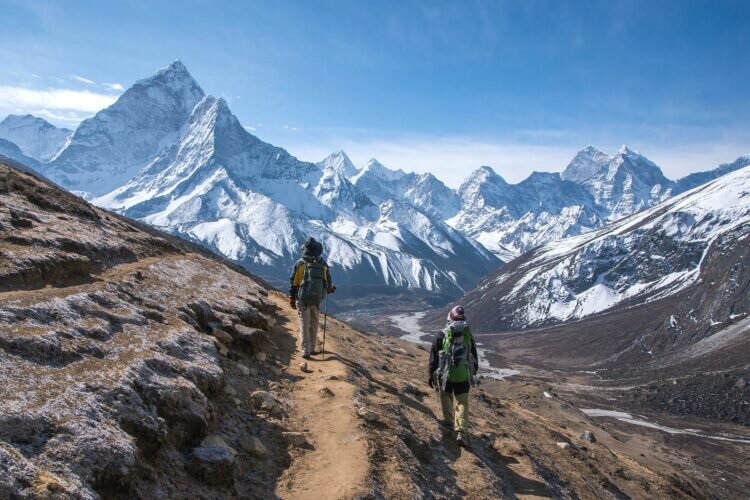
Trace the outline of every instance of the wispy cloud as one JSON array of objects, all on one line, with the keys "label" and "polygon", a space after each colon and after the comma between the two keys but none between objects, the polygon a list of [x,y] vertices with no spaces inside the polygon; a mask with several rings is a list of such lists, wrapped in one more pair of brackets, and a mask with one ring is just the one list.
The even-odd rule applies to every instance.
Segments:
[{"label": "wispy cloud", "polygon": [[254,127],[249,125],[243,125],[243,126],[246,130],[254,132],[258,130]]},{"label": "wispy cloud", "polygon": [[122,84],[118,83],[103,83],[102,85],[105,87],[115,91],[119,91],[121,92],[125,90],[124,86]]},{"label": "wispy cloud", "polygon": [[63,111],[55,112],[45,109],[39,109],[37,110],[31,110],[30,114],[44,118],[54,122],[62,123],[70,125],[76,125],[88,117],[88,114],[84,114],[73,111]]},{"label": "wispy cloud", "polygon": [[87,78],[78,75],[74,75],[73,74],[72,79],[79,82],[91,85],[95,85],[97,83],[96,82]]},{"label": "wispy cloud", "polygon": [[56,88],[43,90],[12,86],[0,86],[0,109],[32,109],[67,110],[90,113],[98,111],[112,104],[117,99],[116,95],[103,94],[85,90],[73,90]]}]

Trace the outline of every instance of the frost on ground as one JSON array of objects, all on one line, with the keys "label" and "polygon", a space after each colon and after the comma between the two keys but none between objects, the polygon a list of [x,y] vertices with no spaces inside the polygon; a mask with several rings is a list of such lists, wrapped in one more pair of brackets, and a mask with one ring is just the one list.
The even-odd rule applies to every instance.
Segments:
[{"label": "frost on ground", "polygon": [[[221,417],[217,401],[228,378],[225,342],[251,353],[262,345],[273,322],[265,290],[249,277],[231,269],[184,242],[140,229],[128,221],[95,209],[74,196],[0,164],[0,381],[0,497],[34,497],[47,494],[75,498],[125,496],[135,491],[146,497],[181,496],[186,488],[201,496],[212,497],[211,490],[201,474],[208,473],[220,482],[233,482],[233,468],[211,469],[211,462],[196,466],[201,456],[196,447]],[[252,465],[238,460],[237,470]]]}]

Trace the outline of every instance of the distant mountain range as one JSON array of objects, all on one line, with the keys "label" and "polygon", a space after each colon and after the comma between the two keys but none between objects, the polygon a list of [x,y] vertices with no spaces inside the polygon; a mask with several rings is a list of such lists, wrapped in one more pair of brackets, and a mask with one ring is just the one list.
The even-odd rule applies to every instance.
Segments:
[{"label": "distant mountain range", "polygon": [[474,171],[458,190],[451,189],[433,175],[392,170],[373,159],[360,169],[340,150],[316,164],[302,161],[246,132],[223,99],[207,96],[179,60],[151,77],[136,82],[114,104],[81,123],[74,132],[58,129],[38,118],[9,116],[0,125],[0,153],[34,168],[53,181],[101,205],[204,244],[280,286],[284,282],[307,234],[323,240],[338,281],[354,296],[398,290],[417,290],[444,301],[460,295],[502,264],[539,245],[588,232],[658,204],[679,193],[749,164],[749,157],[675,181],[668,180],[654,163],[625,147],[612,157],[590,146],[578,153],[562,174],[536,172],[519,184],[508,184],[488,166]]},{"label": "distant mountain range", "polygon": [[[486,278],[462,299],[472,313],[473,324],[478,331],[510,331],[569,322],[614,311],[625,311],[634,306],[667,304],[647,315],[657,324],[656,328],[640,328],[637,343],[628,347],[644,353],[664,351],[669,345],[695,342],[747,316],[750,305],[750,167],[745,166],[648,209],[620,220],[601,229],[547,244],[525,254]],[[627,326],[619,325],[618,331],[628,330]]]}]

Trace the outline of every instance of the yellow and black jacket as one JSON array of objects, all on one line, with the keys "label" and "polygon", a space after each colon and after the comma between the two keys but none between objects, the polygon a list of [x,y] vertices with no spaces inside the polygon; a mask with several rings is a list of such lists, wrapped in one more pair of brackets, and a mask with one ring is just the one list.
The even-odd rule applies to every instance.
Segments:
[{"label": "yellow and black jacket", "polygon": [[326,289],[332,285],[329,267],[323,258],[302,258],[297,261],[294,267],[290,280],[289,297],[297,297],[299,287],[303,281],[307,262],[319,262],[323,264],[325,276],[324,281],[325,279],[324,285]]}]

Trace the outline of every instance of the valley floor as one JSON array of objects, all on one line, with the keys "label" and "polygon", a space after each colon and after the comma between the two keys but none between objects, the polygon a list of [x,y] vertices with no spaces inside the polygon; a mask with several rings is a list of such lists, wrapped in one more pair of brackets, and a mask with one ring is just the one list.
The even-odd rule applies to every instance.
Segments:
[{"label": "valley floor", "polygon": [[[509,350],[510,343],[496,344],[496,338],[504,336],[477,334],[478,343],[490,349],[482,353],[486,359],[479,373],[484,375],[484,388],[487,393],[505,400],[511,400],[526,409],[550,419],[558,425],[581,433],[586,430],[593,430],[598,438],[617,454],[664,474],[681,474],[696,485],[711,484],[714,496],[731,498],[743,495],[750,483],[750,473],[744,465],[750,461],[750,430],[746,426],[689,416],[677,416],[643,406],[633,394],[643,398],[653,390],[653,382],[628,380],[605,380],[595,372],[540,367],[514,363],[514,355],[521,351]],[[429,342],[431,333],[423,331],[419,321],[423,313],[417,312],[365,319],[367,328],[423,345]],[[504,356],[492,355],[493,351],[506,354]]]}]

